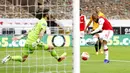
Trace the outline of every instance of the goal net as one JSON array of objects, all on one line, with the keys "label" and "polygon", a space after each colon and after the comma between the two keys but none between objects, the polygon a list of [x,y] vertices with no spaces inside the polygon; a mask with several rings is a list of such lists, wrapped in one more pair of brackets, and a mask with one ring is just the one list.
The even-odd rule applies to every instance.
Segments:
[{"label": "goal net", "polygon": [[[58,55],[60,56],[62,53],[67,52],[67,57],[64,61],[60,62],[58,62],[52,57],[48,51],[42,50],[35,50],[32,55],[31,53],[25,62],[9,61],[4,64],[0,63],[0,73],[71,73],[73,72],[74,73],[73,69],[77,71],[75,71],[75,73],[79,73],[79,70],[77,70],[79,68],[79,58],[77,58],[78,60],[77,60],[72,56],[77,56],[79,57],[79,46],[76,46],[72,44],[80,45],[77,43],[77,44],[72,42],[72,20],[79,20],[75,18],[78,17],[78,16],[79,12],[73,16],[74,11],[79,11],[78,8],[79,10],[78,4],[77,7],[78,9],[72,7],[76,5],[73,5],[73,1],[76,4],[80,3],[75,1],[80,1],[78,0],[32,0],[0,0],[0,60],[9,55],[13,56],[18,55],[22,55],[23,48],[26,40],[26,37],[23,38],[19,40],[14,41],[11,39],[15,36],[18,36],[24,34],[34,27],[33,26],[37,23],[37,21],[40,19],[39,14],[41,10],[42,12],[44,8],[48,8],[50,10],[50,14],[53,16],[48,16],[51,18],[47,21],[48,23],[48,27],[42,39],[43,42],[47,44],[49,44],[55,46],[55,49]],[[77,21],[73,22],[75,25],[74,29],[75,28],[76,29],[80,26],[76,26],[78,25],[74,23],[78,22]],[[77,40],[73,42],[80,42],[79,41],[79,39],[77,39],[73,38],[73,39]],[[72,49],[72,45],[76,49],[78,49],[77,51]],[[75,34],[77,31],[74,30]],[[77,54],[75,53],[76,51],[77,53]]]}]

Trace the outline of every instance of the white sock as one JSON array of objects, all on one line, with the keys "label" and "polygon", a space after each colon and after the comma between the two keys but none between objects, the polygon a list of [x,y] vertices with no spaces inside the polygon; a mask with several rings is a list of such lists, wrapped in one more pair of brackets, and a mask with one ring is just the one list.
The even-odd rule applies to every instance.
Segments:
[{"label": "white sock", "polygon": [[109,59],[109,54],[107,45],[104,45],[104,49],[105,59],[109,60],[107,59]]}]

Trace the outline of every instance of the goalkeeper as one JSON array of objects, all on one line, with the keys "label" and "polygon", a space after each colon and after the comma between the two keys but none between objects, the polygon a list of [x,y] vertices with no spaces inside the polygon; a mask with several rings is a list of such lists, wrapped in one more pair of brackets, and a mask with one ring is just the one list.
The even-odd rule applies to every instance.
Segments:
[{"label": "goalkeeper", "polygon": [[[42,18],[37,23],[29,33],[28,33],[25,45],[22,52],[22,56],[17,55],[15,56],[11,56],[9,55],[5,57],[2,61],[3,64],[10,60],[14,61],[25,62],[29,55],[30,53],[31,55],[34,51],[35,50],[43,50],[41,49],[48,50],[50,52],[51,56],[52,56],[59,62],[60,62],[65,59],[66,55],[66,53],[64,53],[59,57],[55,50],[54,51],[54,47],[50,45],[44,44],[44,43],[39,40],[41,40],[43,36],[47,26],[47,22],[46,21],[48,20],[49,16],[49,9],[44,9],[43,13],[44,13]],[[23,36],[19,38],[25,37]]]}]

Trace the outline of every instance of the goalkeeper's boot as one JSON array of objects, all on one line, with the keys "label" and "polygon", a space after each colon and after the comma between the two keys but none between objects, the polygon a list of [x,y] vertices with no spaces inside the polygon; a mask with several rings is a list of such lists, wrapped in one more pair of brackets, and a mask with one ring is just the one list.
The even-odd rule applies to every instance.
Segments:
[{"label": "goalkeeper's boot", "polygon": [[11,56],[10,55],[6,56],[5,58],[3,58],[1,62],[2,62],[2,64],[6,63],[7,61],[11,60]]},{"label": "goalkeeper's boot", "polygon": [[66,57],[67,53],[65,52],[59,57],[58,62],[59,62],[63,61]]},{"label": "goalkeeper's boot", "polygon": [[109,63],[110,62],[107,58],[106,60],[105,58],[104,63]]}]

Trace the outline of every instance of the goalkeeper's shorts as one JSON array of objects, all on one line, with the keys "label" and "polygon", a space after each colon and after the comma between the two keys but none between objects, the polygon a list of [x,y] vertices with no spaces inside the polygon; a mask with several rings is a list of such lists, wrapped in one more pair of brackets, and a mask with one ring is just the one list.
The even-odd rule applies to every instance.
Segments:
[{"label": "goalkeeper's shorts", "polygon": [[33,50],[48,50],[48,45],[43,43],[44,42],[41,42],[36,45],[38,46],[33,47],[33,46],[29,44],[25,44],[24,49],[23,47],[22,54],[23,56],[31,54],[35,51]]}]

